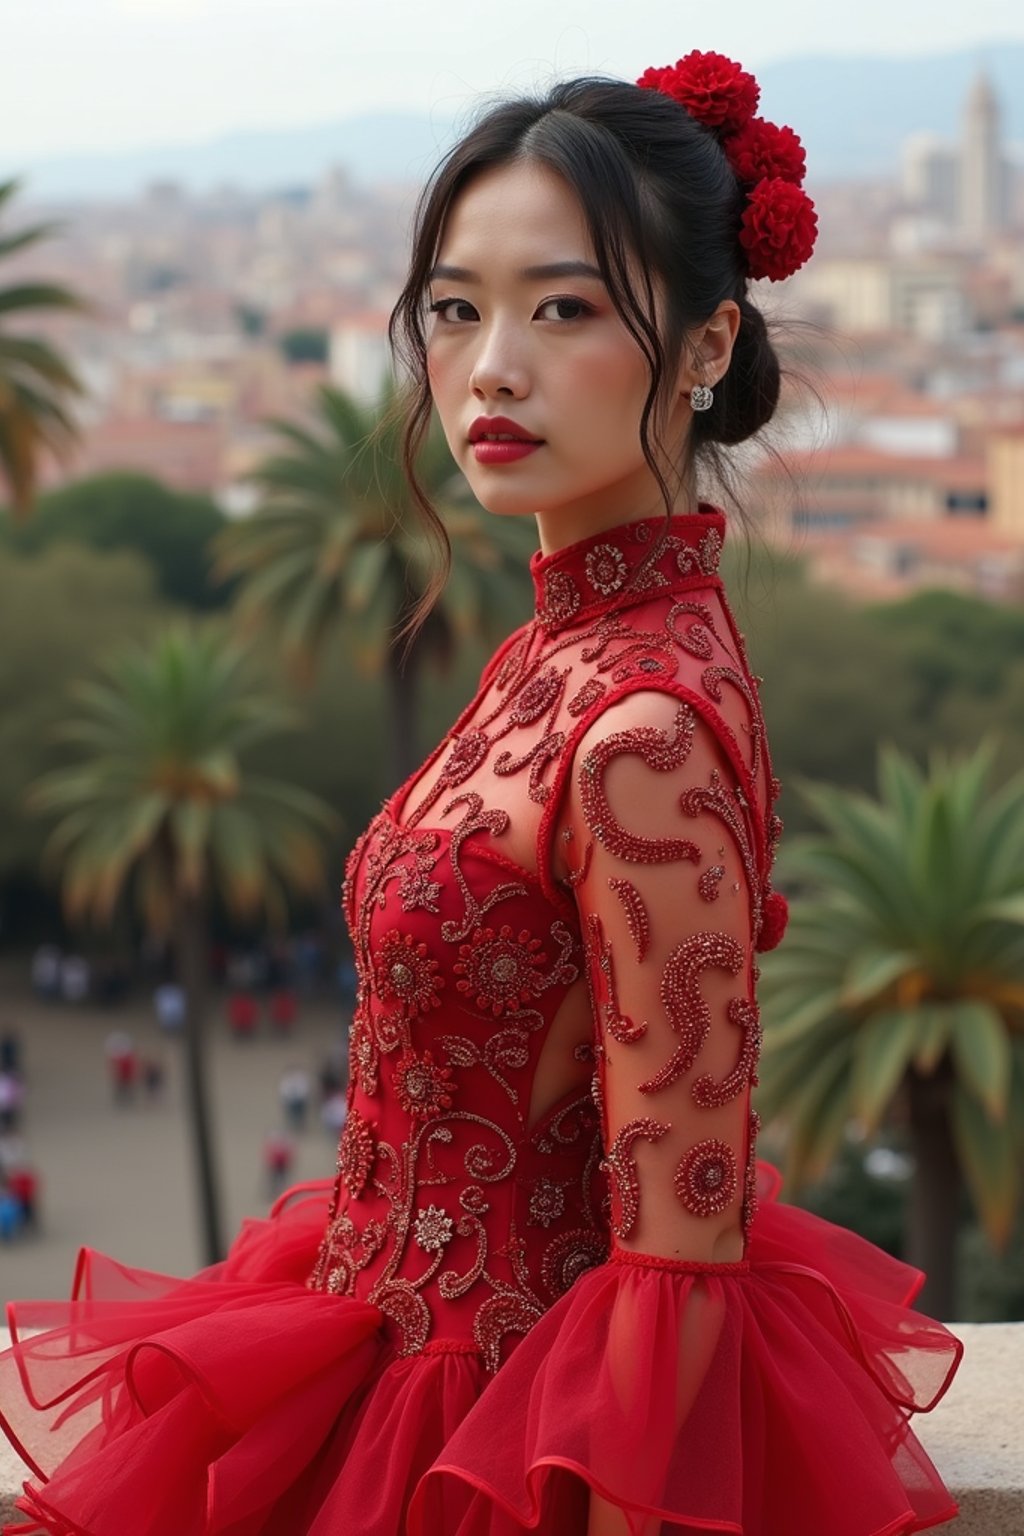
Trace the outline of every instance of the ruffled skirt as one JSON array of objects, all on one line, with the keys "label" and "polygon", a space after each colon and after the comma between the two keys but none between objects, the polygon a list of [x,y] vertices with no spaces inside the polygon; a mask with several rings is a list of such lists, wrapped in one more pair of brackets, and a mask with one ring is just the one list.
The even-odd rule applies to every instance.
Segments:
[{"label": "ruffled skirt", "polygon": [[586,1536],[591,1491],[620,1509],[631,1536],[718,1531],[744,1536],[899,1536],[953,1519],[959,1508],[909,1426],[910,1414],[932,1409],[952,1382],[964,1346],[947,1328],[910,1307],[925,1277],[851,1232],[777,1199],[778,1170],[758,1162],[758,1208],[743,1264],[691,1265],[621,1255],[583,1274],[518,1343],[495,1376],[460,1341],[437,1339],[416,1356],[398,1357],[378,1307],[355,1299],[312,1291],[305,1284],[323,1233],[329,1180],[288,1190],[266,1219],[245,1222],[224,1261],[184,1280],[126,1266],[84,1248],[70,1301],[9,1303],[12,1347],[0,1355],[0,1424],[27,1465],[20,1523],[4,1526],[4,1536],[413,1536]]}]

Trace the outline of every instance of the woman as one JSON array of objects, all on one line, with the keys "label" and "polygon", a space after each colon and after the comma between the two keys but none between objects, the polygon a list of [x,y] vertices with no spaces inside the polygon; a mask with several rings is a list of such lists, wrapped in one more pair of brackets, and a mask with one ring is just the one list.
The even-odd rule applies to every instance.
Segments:
[{"label": "woman", "polygon": [[450,734],[370,822],[348,857],[342,898],[359,968],[337,1181],[288,1191],[266,1221],[247,1222],[225,1262],[181,1282],[84,1252],[73,1304],[17,1303],[15,1325],[49,1330],[5,1357],[5,1426],[32,1468],[20,1530],[112,1536],[511,1536],[526,1529],[565,1536],[724,1531],[763,1536],[892,1536],[948,1521],[958,1508],[906,1423],[946,1391],[962,1354],[958,1339],[908,1306],[924,1277],[853,1234],[776,1200],[778,1172],[755,1156],[758,1117],[750,1103],[760,1047],[755,955],[783,937],[787,906],[769,880],[781,823],[757,688],[717,570],[727,517],[696,497],[697,467],[766,424],[778,399],[779,365],[746,287],[751,276],[783,277],[809,256],[815,229],[797,136],[756,119],[757,82],[721,55],[696,53],[636,83],[581,79],[491,110],[449,155],[419,206],[409,280],[392,317],[392,343],[413,373],[406,468],[433,407],[476,497],[493,517],[536,517],[541,547],[531,560],[535,615],[500,646]]}]

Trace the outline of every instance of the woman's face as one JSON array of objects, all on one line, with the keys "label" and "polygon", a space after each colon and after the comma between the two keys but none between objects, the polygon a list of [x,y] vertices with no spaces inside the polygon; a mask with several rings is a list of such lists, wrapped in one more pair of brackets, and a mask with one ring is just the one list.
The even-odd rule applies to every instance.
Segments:
[{"label": "woman's face", "polygon": [[[434,310],[426,344],[430,390],[451,450],[481,505],[496,515],[536,515],[544,553],[603,529],[664,510],[660,492],[641,450],[639,425],[651,378],[643,353],[623,323],[598,272],[583,213],[575,193],[557,173],[530,161],[482,172],[459,196],[449,213],[427,298]],[[500,416],[516,424],[541,444],[527,453],[470,442],[477,418]],[[665,442],[681,447],[690,422],[689,401],[678,392],[663,430]]]}]

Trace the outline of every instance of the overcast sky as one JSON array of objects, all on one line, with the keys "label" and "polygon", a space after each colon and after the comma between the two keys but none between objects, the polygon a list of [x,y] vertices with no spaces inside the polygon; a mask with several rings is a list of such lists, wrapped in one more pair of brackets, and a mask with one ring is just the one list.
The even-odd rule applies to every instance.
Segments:
[{"label": "overcast sky", "polygon": [[520,89],[564,75],[590,71],[634,79],[647,65],[668,63],[694,47],[719,50],[752,68],[777,59],[818,54],[920,54],[1024,40],[1024,3],[1011,0],[857,0],[842,6],[808,0],[536,0],[0,0],[0,140],[7,163],[71,151],[114,150],[201,141],[233,129],[310,125],[376,108],[414,107],[453,117],[480,92]]}]

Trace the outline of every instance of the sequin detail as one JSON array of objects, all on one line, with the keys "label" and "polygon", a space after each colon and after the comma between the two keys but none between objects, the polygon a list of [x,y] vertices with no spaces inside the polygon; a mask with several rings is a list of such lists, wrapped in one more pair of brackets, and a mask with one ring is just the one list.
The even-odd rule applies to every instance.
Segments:
[{"label": "sequin detail", "polygon": [[700,989],[700,971],[713,966],[736,974],[743,968],[744,952],[737,940],[725,932],[700,932],[683,941],[673,949],[664,967],[659,993],[672,1030],[681,1035],[681,1043],[666,1064],[653,1076],[639,1084],[640,1091],[647,1093],[655,1092],[669,1085],[692,1066],[706,1039],[711,1023],[711,1014]]},{"label": "sequin detail", "polygon": [[622,902],[631,936],[634,944],[636,961],[640,962],[645,958],[650,940],[650,925],[648,915],[642,896],[633,883],[626,879],[618,877],[609,877],[608,884]]},{"label": "sequin detail", "polygon": [[585,561],[586,574],[592,588],[603,596],[610,595],[620,589],[628,573],[628,567],[621,550],[612,544],[600,544],[588,552]]},{"label": "sequin detail", "polygon": [[560,1217],[565,1207],[565,1196],[562,1188],[548,1178],[542,1178],[535,1185],[530,1195],[528,1219],[529,1223],[547,1228]]},{"label": "sequin detail", "polygon": [[427,1251],[441,1251],[452,1238],[453,1228],[452,1218],[441,1209],[430,1204],[426,1209],[420,1209],[414,1226],[415,1238],[420,1247]]},{"label": "sequin detail", "polygon": [[691,1147],[680,1161],[674,1179],[675,1190],[686,1209],[695,1215],[703,1217],[714,1215],[726,1209],[736,1195],[737,1175],[734,1155],[728,1144],[718,1138],[708,1138]]},{"label": "sequin detail", "polygon": [[395,1001],[403,1005],[409,1015],[414,1016],[441,1006],[440,989],[444,984],[444,977],[438,977],[439,962],[430,957],[425,942],[416,942],[412,936],[392,929],[384,938],[378,958],[376,979],[378,995],[386,1002]]},{"label": "sequin detail", "polygon": [[397,1062],[394,1075],[394,1088],[402,1107],[406,1113],[420,1119],[428,1119],[439,1115],[443,1110],[452,1107],[454,1088],[451,1084],[453,1074],[451,1069],[436,1064],[429,1049],[420,1056],[410,1053]]},{"label": "sequin detail", "polygon": [[700,863],[701,851],[692,840],[680,838],[654,838],[631,833],[614,817],[603,787],[603,776],[610,763],[621,753],[637,753],[651,769],[662,772],[671,771],[686,762],[692,747],[696,718],[692,708],[681,703],[677,711],[672,738],[657,728],[639,726],[611,733],[586,753],[580,767],[580,798],[586,822],[592,834],[616,856],[628,861],[649,863],[684,859]]},{"label": "sequin detail", "polygon": [[[398,1354],[472,1352],[492,1373],[543,1313],[592,1266],[608,1262],[610,1239],[643,1231],[649,1190],[673,1182],[707,1204],[723,1197],[712,1159],[675,1166],[682,1149],[701,1138],[701,1114],[716,1109],[715,1130],[739,1151],[741,1125],[749,1130],[741,1217],[747,1242],[756,1194],[755,1121],[749,1102],[761,1041],[758,1010],[731,961],[742,952],[744,984],[758,978],[747,945],[713,930],[754,925],[769,891],[770,860],[781,829],[757,691],[716,570],[724,519],[719,514],[623,524],[535,563],[536,614],[489,661],[473,698],[421,770],[386,801],[347,855],[341,899],[356,961],[357,987],[351,1022],[348,1116],[324,1238],[308,1286],[379,1305],[387,1338]],[[639,689],[674,699],[658,730],[619,732],[590,761],[587,813],[564,825],[569,777],[585,760],[570,750],[606,708]],[[620,752],[670,792],[663,824],[643,821],[616,797]],[[710,728],[721,746],[720,766],[706,783],[688,783],[693,732]],[[708,965],[735,974],[737,997],[709,984]],[[646,1077],[652,1116],[636,1114],[639,1076]],[[560,1098],[532,1124],[544,1098],[545,1075]],[[716,924],[699,917],[717,895]]]},{"label": "sequin detail", "polygon": [[547,963],[540,941],[525,929],[517,933],[506,923],[497,932],[489,927],[474,930],[472,942],[459,946],[460,959],[452,968],[462,978],[456,983],[458,990],[473,997],[476,1006],[497,1017],[535,999],[540,989],[539,973]]},{"label": "sequin detail", "polygon": [[363,1118],[357,1109],[352,1109],[348,1113],[339,1144],[337,1160],[337,1167],[351,1196],[357,1200],[364,1190],[376,1156],[375,1144],[371,1126]]},{"label": "sequin detail", "polygon": [[638,1117],[629,1121],[620,1129],[602,1166],[610,1173],[612,1198],[611,1227],[617,1238],[625,1239],[632,1230],[639,1214],[640,1184],[636,1164],[631,1151],[634,1142],[641,1137],[654,1143],[671,1128],[669,1124],[663,1124],[649,1117]]}]

